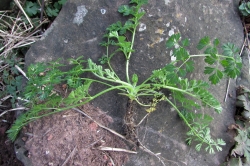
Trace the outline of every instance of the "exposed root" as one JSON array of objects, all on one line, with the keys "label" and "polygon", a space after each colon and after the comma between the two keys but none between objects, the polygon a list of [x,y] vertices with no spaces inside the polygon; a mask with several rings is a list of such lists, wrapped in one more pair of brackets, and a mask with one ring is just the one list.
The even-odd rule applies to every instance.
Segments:
[{"label": "exposed root", "polygon": [[[163,159],[170,162],[174,163],[177,165],[178,165],[177,163],[171,160],[167,160],[167,159],[161,157],[160,154],[158,154],[154,153],[144,146],[140,141],[137,136],[136,131],[136,126],[134,122],[134,117],[130,115],[134,115],[133,104],[131,100],[129,100],[127,107],[128,108],[126,114],[125,119],[124,117],[126,124],[128,124],[127,128],[126,126],[126,131],[129,133],[126,133],[126,137],[122,135],[111,129],[104,126],[98,122],[96,121],[86,113],[83,111],[77,108],[74,108],[72,109],[82,114],[93,121],[100,127],[112,133],[126,141],[134,146],[136,146],[138,147],[145,152],[149,153],[150,155],[154,156],[159,159],[159,160],[162,164],[162,165],[166,166],[163,160]],[[107,147],[102,147],[96,147],[96,149],[102,150],[117,151],[121,151],[129,153],[138,153],[136,152],[124,149]],[[142,118],[145,119],[145,118],[146,117]],[[132,138],[133,140],[130,139]],[[148,116],[147,114],[146,116]]]},{"label": "exposed root", "polygon": [[124,117],[125,131],[125,133],[126,139],[130,140],[136,144],[137,144],[138,137],[137,137],[135,121],[134,119],[135,115],[133,104],[133,101],[129,99],[127,104],[127,108],[126,113]]}]

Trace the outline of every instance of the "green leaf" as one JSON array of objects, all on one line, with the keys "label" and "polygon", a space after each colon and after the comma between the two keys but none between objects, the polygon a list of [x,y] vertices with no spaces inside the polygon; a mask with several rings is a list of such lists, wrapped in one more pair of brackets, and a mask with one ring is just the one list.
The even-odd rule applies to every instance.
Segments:
[{"label": "green leaf", "polygon": [[188,52],[185,48],[181,47],[176,49],[173,51],[173,56],[175,56],[177,61],[186,61],[189,57],[190,56]]},{"label": "green leaf", "polygon": [[122,15],[123,13],[123,16],[127,16],[131,14],[132,10],[131,9],[128,5],[121,5],[118,9],[118,13],[119,11]]},{"label": "green leaf", "polygon": [[183,47],[189,46],[189,40],[187,39],[183,39],[185,40],[181,40],[183,41],[181,42]]},{"label": "green leaf", "polygon": [[176,44],[177,44],[180,39],[180,37],[181,37],[179,33],[178,34],[174,34],[171,36],[170,37],[166,42],[166,47],[170,48],[174,46]]},{"label": "green leaf", "polygon": [[239,50],[234,44],[230,43],[226,43],[228,44],[224,44],[222,48],[223,50],[223,55],[231,57],[235,57],[233,56],[236,55],[239,53]]},{"label": "green leaf", "polygon": [[220,62],[223,67],[224,67],[224,71],[228,77],[232,78],[236,78],[236,76],[240,75],[242,66],[241,58],[238,56],[234,57],[236,58],[227,58],[223,60],[220,61],[222,62]]},{"label": "green leaf", "polygon": [[250,139],[248,138],[249,132],[249,127],[248,130],[243,130],[237,129],[238,133],[238,135],[234,138],[237,143],[234,149],[232,150],[231,155],[236,155],[243,156],[243,154],[246,158],[247,162],[250,162]]},{"label": "green leaf", "polygon": [[186,62],[185,66],[186,64],[186,70],[187,72],[191,72],[194,71],[194,62],[190,60],[187,62]]},{"label": "green leaf", "polygon": [[216,47],[220,44],[220,43],[219,39],[216,38],[213,42],[215,48]]},{"label": "green leaf", "polygon": [[199,152],[201,148],[202,144],[201,142],[199,145],[198,143],[195,147],[195,149]]},{"label": "green leaf", "polygon": [[243,2],[242,3],[239,7],[240,12],[245,16],[248,16],[250,13],[249,8],[250,4],[249,6],[250,3],[248,1],[247,3]]},{"label": "green leaf", "polygon": [[90,86],[92,82],[93,81],[85,81],[83,85],[79,86],[79,87],[72,91],[66,99],[64,99],[65,104],[70,105],[75,104],[88,97],[89,97],[88,92]]},{"label": "green leaf", "polygon": [[[109,33],[109,34],[110,39],[112,37],[118,38],[119,36],[117,31],[113,31]],[[122,37],[123,37],[123,36],[122,35]],[[124,36],[124,38],[125,38],[125,37]]]},{"label": "green leaf", "polygon": [[58,15],[59,11],[57,8],[53,8],[47,7],[45,11],[46,11],[47,15],[50,17],[56,17]]},{"label": "green leaf", "polygon": [[130,4],[134,3],[140,5],[147,4],[148,2],[148,0],[131,0],[130,3]]},{"label": "green leaf", "polygon": [[63,5],[68,1],[66,0],[59,0],[58,3],[62,5]]},{"label": "green leaf", "polygon": [[205,57],[205,62],[211,65],[217,62],[218,62],[219,59],[217,55],[213,53],[210,53],[210,55]]},{"label": "green leaf", "polygon": [[205,67],[204,74],[209,74],[213,73],[215,69],[211,67]]},{"label": "green leaf", "polygon": [[216,47],[208,46],[204,52],[206,54],[217,54],[217,52],[218,52]]},{"label": "green leaf", "polygon": [[215,68],[215,72],[211,75],[209,76],[209,80],[212,84],[216,84],[223,78],[223,74],[220,70],[216,69]]},{"label": "green leaf", "polygon": [[133,81],[134,85],[136,85],[138,81],[138,78],[137,74],[133,74],[132,79],[132,83]]},{"label": "green leaf", "polygon": [[129,20],[125,22],[124,26],[120,28],[119,33],[120,35],[124,35],[126,32],[128,30],[132,32],[132,30],[133,30],[135,25]]},{"label": "green leaf", "polygon": [[104,64],[108,62],[108,57],[105,55],[98,59],[98,61],[102,64]]},{"label": "green leaf", "polygon": [[112,24],[107,28],[105,29],[110,32],[115,31],[119,31],[122,27],[122,23],[120,21],[116,21],[118,22]]},{"label": "green leaf", "polygon": [[185,77],[187,72],[186,71],[186,70],[180,68],[178,72],[178,75],[181,77]]},{"label": "green leaf", "polygon": [[200,50],[207,46],[210,42],[210,38],[207,36],[206,36],[201,39],[200,40],[197,46],[197,49]]},{"label": "green leaf", "polygon": [[34,3],[30,1],[26,1],[24,8],[24,9],[27,14],[27,15],[31,17],[35,15],[39,12],[39,8],[40,8],[38,4],[34,2]]}]

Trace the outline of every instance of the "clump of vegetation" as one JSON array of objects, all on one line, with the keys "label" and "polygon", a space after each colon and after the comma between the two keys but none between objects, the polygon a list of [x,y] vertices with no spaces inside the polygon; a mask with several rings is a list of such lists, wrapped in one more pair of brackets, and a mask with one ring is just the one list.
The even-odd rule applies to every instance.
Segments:
[{"label": "clump of vegetation", "polygon": [[[57,2],[54,2],[50,0],[45,3],[41,0],[35,1],[13,1],[10,10],[2,11],[0,13],[1,20],[0,21],[0,73],[2,76],[0,79],[0,87],[1,91],[0,94],[1,104],[7,101],[11,101],[12,108],[16,108],[17,98],[21,97],[22,69],[24,65],[24,55],[30,45],[36,41],[40,38],[43,31],[43,26],[50,22],[57,16],[59,11],[66,0],[61,0]],[[5,108],[9,109],[9,106],[5,106]]]},{"label": "clump of vegetation", "polygon": [[238,135],[234,138],[236,142],[236,145],[234,149],[232,150],[231,155],[236,156],[245,157],[245,159],[246,159],[244,163],[246,164],[250,164],[250,127],[245,130],[246,129],[237,129]]},{"label": "clump of vegetation", "polygon": [[244,86],[240,86],[237,90],[237,97],[236,104],[237,108],[236,119],[236,124],[232,125],[231,125],[230,129],[235,129],[237,133],[237,135],[234,139],[236,143],[234,147],[231,152],[231,157],[232,157],[228,163],[229,164],[234,165],[245,166],[250,164],[250,117],[250,95],[250,90]]},{"label": "clump of vegetation", "polygon": [[58,2],[50,1],[52,0],[46,1],[42,0],[38,0],[34,2],[30,1],[26,1],[24,7],[25,12],[26,12],[29,17],[38,17],[41,12],[41,11],[45,11],[45,14],[48,16],[46,17],[55,18],[59,13],[59,12],[64,4],[66,3],[66,0],[58,0]]},{"label": "clump of vegetation", "polygon": [[[196,49],[204,50],[204,54],[194,55],[190,55],[186,48],[189,44],[189,39],[182,39],[180,34],[174,34],[167,40],[166,45],[169,49],[173,49],[173,56],[177,59],[167,64],[162,68],[154,70],[150,76],[145,80],[139,81],[140,77],[136,73],[130,74],[129,69],[131,57],[135,51],[134,46],[137,26],[139,25],[139,21],[145,13],[140,7],[148,2],[145,0],[130,0],[131,6],[127,5],[120,6],[118,10],[123,16],[131,16],[125,23],[117,22],[109,26],[103,40],[100,44],[106,48],[106,52],[100,59],[100,65],[94,62],[90,59],[85,59],[81,57],[69,60],[74,67],[70,70],[65,72],[60,70],[60,60],[48,63],[39,63],[29,66],[27,76],[29,80],[24,93],[25,99],[29,100],[28,105],[31,109],[20,116],[7,132],[9,138],[13,141],[16,139],[17,135],[24,125],[42,117],[83,105],[108,92],[115,90],[120,91],[120,95],[128,97],[128,104],[127,111],[124,117],[127,138],[137,143],[136,129],[134,121],[132,105],[137,104],[143,106],[148,113],[152,112],[156,110],[157,102],[164,101],[174,108],[177,113],[184,123],[190,129],[187,133],[187,144],[195,142],[198,152],[204,146],[206,151],[213,153],[216,151],[221,151],[225,142],[219,138],[215,139],[211,137],[209,125],[213,118],[208,115],[203,116],[202,114],[194,113],[193,110],[197,110],[203,107],[213,108],[217,113],[221,113],[222,108],[218,100],[208,91],[209,83],[201,80],[190,80],[186,75],[194,70],[194,63],[193,59],[197,57],[203,57],[207,65],[204,70],[205,74],[209,75],[209,80],[211,84],[217,84],[222,79],[227,77],[234,78],[239,74],[242,65],[238,50],[233,44],[227,43],[222,46],[223,54],[219,53],[220,40],[216,39],[211,41],[209,37],[202,38],[198,44]],[[119,52],[125,56],[125,80],[121,79],[112,66],[111,59],[115,57]],[[53,90],[56,85],[66,83],[71,92],[67,97],[59,95]],[[89,94],[89,89],[94,82],[106,86],[107,88],[93,95]],[[152,102],[146,103],[141,103],[141,98],[145,96],[151,98]],[[91,73],[94,77],[80,77],[87,73]],[[167,90],[171,92],[171,99],[163,90]],[[132,36],[128,39],[126,36]]]},{"label": "clump of vegetation", "polygon": [[239,9],[242,15],[245,16],[249,16],[250,14],[250,2],[245,2],[243,1],[239,7]]}]

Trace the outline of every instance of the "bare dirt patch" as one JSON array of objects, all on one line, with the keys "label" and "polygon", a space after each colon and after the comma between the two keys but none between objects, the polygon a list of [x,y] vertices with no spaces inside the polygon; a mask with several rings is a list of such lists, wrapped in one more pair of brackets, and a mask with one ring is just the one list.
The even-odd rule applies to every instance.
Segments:
[{"label": "bare dirt patch", "polygon": [[[27,139],[25,146],[29,152],[28,156],[34,165],[47,165],[54,166],[58,165],[97,166],[103,166],[122,165],[128,161],[128,156],[125,152],[102,151],[94,148],[102,146],[107,147],[128,149],[125,143],[120,138],[106,130],[99,127],[95,122],[75,111],[71,110],[68,110],[63,112],[47,117],[38,120],[29,124],[23,131],[23,134],[30,135]],[[87,113],[96,121],[105,126],[113,122],[112,118],[99,109],[87,104],[81,107],[82,110]]]},{"label": "bare dirt patch", "polygon": [[7,138],[7,134],[5,133],[10,127],[14,120],[15,114],[14,112],[10,112],[0,117],[0,166],[23,166],[23,165],[16,157],[16,155],[14,149],[14,144]]}]

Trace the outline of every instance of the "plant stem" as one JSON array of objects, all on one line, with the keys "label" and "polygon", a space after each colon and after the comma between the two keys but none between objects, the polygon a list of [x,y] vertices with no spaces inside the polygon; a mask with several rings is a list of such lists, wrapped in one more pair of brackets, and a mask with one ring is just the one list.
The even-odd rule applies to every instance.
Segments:
[{"label": "plant stem", "polygon": [[194,130],[192,126],[188,122],[184,116],[181,112],[176,106],[177,105],[173,104],[166,96],[165,100],[176,110],[178,114],[185,123],[195,135],[200,141],[204,142],[209,145],[211,144],[204,139],[198,134],[197,134],[196,130]]},{"label": "plant stem", "polygon": [[[203,57],[210,56],[210,54],[200,54],[198,55],[190,55],[189,58],[198,57]],[[217,54],[215,55],[223,58],[229,58],[233,59],[235,58],[223,55]]]},{"label": "plant stem", "polygon": [[[126,59],[126,74],[127,82],[130,83],[129,70],[129,63],[132,52],[133,51],[130,51]],[[135,21],[132,34],[132,38],[131,43],[130,50],[133,50],[134,43],[136,31],[136,26],[137,28],[138,22],[139,20],[135,17],[136,20]]]},{"label": "plant stem", "polygon": [[[110,63],[109,52],[109,44],[106,48],[106,55],[108,59],[108,61],[107,62],[109,67],[112,72],[114,72],[115,76],[120,79],[117,75],[116,73],[113,69]],[[109,39],[110,39],[108,36],[108,44],[110,41]]]},{"label": "plant stem", "polygon": [[[157,84],[153,84],[156,85],[158,87],[160,87],[166,89],[173,90],[174,91],[178,91],[182,93],[186,94],[197,99],[202,100],[199,98],[200,97],[196,95],[189,92],[175,87],[165,85]],[[201,101],[211,108],[218,109],[216,108],[215,108],[210,104],[203,100]]]}]

